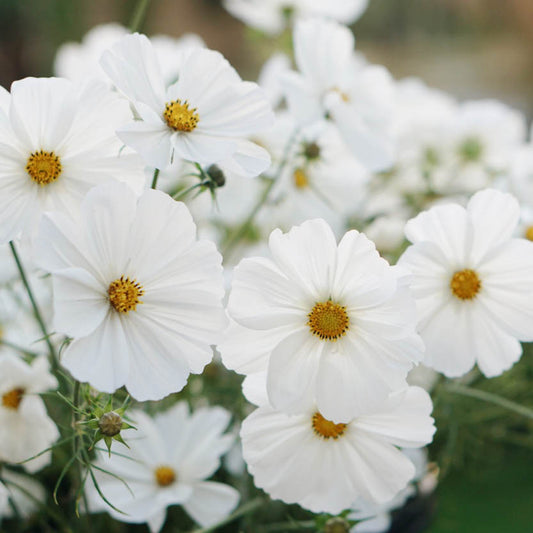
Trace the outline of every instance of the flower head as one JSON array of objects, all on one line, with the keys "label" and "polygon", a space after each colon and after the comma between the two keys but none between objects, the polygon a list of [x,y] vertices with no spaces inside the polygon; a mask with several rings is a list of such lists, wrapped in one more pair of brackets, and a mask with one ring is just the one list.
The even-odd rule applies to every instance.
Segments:
[{"label": "flower head", "polygon": [[236,323],[229,328],[226,339],[219,347],[224,362],[228,367],[245,374],[268,372],[268,396],[276,409],[296,412],[315,400],[319,410],[327,419],[344,422],[382,401],[393,391],[405,385],[405,377],[412,364],[422,358],[422,344],[414,329],[416,320],[414,306],[403,276],[378,255],[373,244],[364,235],[352,230],[344,236],[338,245],[329,226],[321,219],[306,222],[284,235],[278,230],[273,231],[269,240],[272,259],[246,258],[236,267],[228,307],[229,313]]},{"label": "flower head", "polygon": [[123,479],[128,484],[131,492],[115,477],[95,471],[98,483],[106,497],[122,514],[107,506],[92,486],[88,491],[91,512],[107,510],[115,519],[131,523],[148,522],[151,532],[158,532],[164,524],[167,505],[181,504],[189,515],[203,527],[211,526],[228,514],[237,503],[239,496],[236,490],[221,483],[206,481],[220,466],[220,457],[230,448],[233,438],[223,433],[229,422],[230,414],[222,408],[201,408],[190,415],[186,404],[182,402],[151,419],[143,412],[130,412],[139,430],[128,439],[129,449],[120,455],[99,453],[96,465]]},{"label": "flower head", "polygon": [[519,341],[533,341],[533,303],[531,297],[533,282],[530,273],[533,268],[533,242],[512,238],[518,222],[520,212],[518,203],[511,195],[488,189],[475,194],[466,209],[455,204],[436,206],[409,221],[406,227],[407,238],[413,243],[400,259],[400,264],[413,271],[412,289],[417,302],[418,328],[426,346],[426,358],[423,362],[450,377],[463,375],[477,363],[481,371],[488,377],[499,375],[519,359],[522,351]]},{"label": "flower head", "polygon": [[92,190],[85,198],[79,217],[72,219],[58,214],[48,215],[43,222],[38,247],[41,266],[53,274],[56,330],[75,338],[64,352],[62,363],[77,379],[88,382],[100,391],[112,392],[124,384],[133,397],[139,400],[158,399],[183,388],[190,372],[200,373],[212,357],[211,345],[217,342],[226,322],[221,302],[223,292],[221,258],[212,242],[196,241],[196,228],[186,207],[160,191],[148,190],[138,199],[126,185],[110,184]]}]

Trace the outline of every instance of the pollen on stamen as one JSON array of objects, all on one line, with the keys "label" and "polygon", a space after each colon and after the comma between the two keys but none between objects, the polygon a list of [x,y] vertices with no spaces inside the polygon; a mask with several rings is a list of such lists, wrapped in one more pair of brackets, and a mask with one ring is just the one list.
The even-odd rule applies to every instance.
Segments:
[{"label": "pollen on stamen", "polygon": [[135,279],[131,280],[127,277],[122,276],[112,282],[111,282],[108,288],[108,296],[110,304],[117,312],[124,313],[135,310],[137,305],[144,303],[139,299],[144,293],[144,289]]},{"label": "pollen on stamen", "polygon": [[337,424],[325,418],[317,411],[313,414],[312,419],[312,426],[314,433],[326,440],[332,438],[336,440],[345,433],[348,424],[342,423]]},{"label": "pollen on stamen", "polygon": [[189,103],[186,101],[182,102],[179,98],[177,100],[166,103],[165,109],[163,116],[168,126],[175,131],[186,132],[192,132],[196,127],[200,118],[196,108],[189,108]]},{"label": "pollen on stamen", "polygon": [[460,271],[456,271],[453,275],[450,281],[450,288],[453,295],[462,300],[471,300],[478,294],[481,289],[481,282],[476,272],[470,269],[465,269]]},{"label": "pollen on stamen", "polygon": [[2,395],[2,405],[8,409],[17,410],[21,403],[25,392],[24,388],[15,388]]},{"label": "pollen on stamen", "polygon": [[348,315],[346,311],[346,307],[328,300],[329,301],[316,303],[311,311],[308,315],[308,325],[312,334],[317,336],[324,340],[335,341],[345,335],[348,330],[350,322]]},{"label": "pollen on stamen", "polygon": [[166,487],[172,484],[176,481],[176,475],[175,471],[171,467],[164,465],[157,467],[154,473],[157,484],[161,487]]},{"label": "pollen on stamen", "polygon": [[52,150],[51,152],[40,150],[31,154],[27,161],[26,170],[29,175],[34,182],[41,186],[47,185],[57,180],[62,171],[62,166],[59,158]]}]

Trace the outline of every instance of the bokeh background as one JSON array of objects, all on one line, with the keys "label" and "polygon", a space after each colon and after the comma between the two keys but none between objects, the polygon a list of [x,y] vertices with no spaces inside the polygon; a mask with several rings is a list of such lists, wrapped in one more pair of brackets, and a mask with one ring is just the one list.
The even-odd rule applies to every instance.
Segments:
[{"label": "bokeh background", "polygon": [[[354,26],[358,49],[371,61],[387,66],[395,78],[418,76],[431,86],[445,90],[460,99],[497,98],[523,111],[530,121],[533,117],[533,0],[370,0],[369,10]],[[429,533],[528,533],[533,531],[533,441],[507,442],[504,448],[476,447],[464,439],[457,444],[467,448],[439,484],[436,501],[437,514]],[[66,41],[78,41],[94,25],[113,21],[129,25],[137,0],[0,0],[0,84],[8,89],[12,81],[27,76],[51,76],[55,50]],[[263,62],[277,46],[289,43],[288,36],[275,40],[261,37],[230,16],[222,7],[220,0],[151,0],[142,28],[149,35],[162,33],[177,37],[187,32],[199,33],[209,47],[221,51],[246,79],[255,79]],[[458,433],[468,435],[468,427],[457,428]],[[530,381],[533,385],[533,365],[529,364]],[[494,430],[487,420],[487,436]]]}]

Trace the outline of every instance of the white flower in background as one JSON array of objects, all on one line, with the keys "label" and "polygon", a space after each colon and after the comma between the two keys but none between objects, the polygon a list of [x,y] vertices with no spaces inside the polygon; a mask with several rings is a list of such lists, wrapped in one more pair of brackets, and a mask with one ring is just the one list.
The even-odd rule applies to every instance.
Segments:
[{"label": "white flower in background", "polygon": [[522,114],[495,100],[466,101],[460,105],[451,125],[450,138],[452,150],[450,171],[448,175],[441,174],[433,177],[433,183],[436,190],[447,192],[474,192],[491,185],[496,177],[506,172],[510,165],[512,155],[518,147],[522,145],[526,137],[526,121]]},{"label": "white flower in background", "polygon": [[75,212],[87,191],[95,185],[113,180],[125,181],[136,189],[142,188],[144,181],[142,165],[137,155],[121,150],[122,144],[114,133],[115,127],[125,122],[129,113],[127,102],[110,93],[103,84],[94,81],[81,87],[59,78],[27,78],[13,83],[7,106],[0,107],[0,242],[5,243],[23,233],[31,235],[44,211]]},{"label": "white flower in background", "polygon": [[[109,23],[96,26],[87,32],[80,43],[74,42],[67,42],[59,47],[54,60],[54,71],[57,76],[69,79],[73,81],[80,81],[92,78],[97,78],[109,84],[109,79],[98,63],[103,52],[129,33],[128,29],[117,23]],[[162,70],[163,77],[167,84],[175,82],[177,78],[177,65],[181,62],[175,58],[180,54],[184,53],[195,47],[205,47],[203,40],[195,34],[186,34],[177,39],[164,35],[153,36],[151,39]]]},{"label": "white flower in background", "polygon": [[[158,168],[165,168],[176,157],[203,164],[217,163],[235,155],[242,147],[242,143],[253,144],[245,138],[268,127],[273,122],[273,114],[264,92],[254,83],[244,82],[220,53],[205,49],[194,49],[181,57],[177,81],[167,88],[152,44],[146,36],[136,34],[126,36],[103,54],[101,64],[115,86],[131,100],[141,120],[134,121],[120,129],[117,133],[124,143],[138,151],[148,165]],[[256,146],[255,151],[260,152],[263,160],[267,157],[262,149]]]},{"label": "white flower in background", "polygon": [[[0,356],[0,462],[16,463],[33,457],[51,446],[59,438],[59,433],[53,421],[48,417],[44,403],[38,394],[57,387],[57,382],[55,377],[49,373],[47,360],[43,357],[36,358],[30,366],[17,356],[7,354]],[[46,453],[22,465],[30,472],[34,472],[48,464],[51,458],[51,452]]]},{"label": "white flower in background", "polygon": [[382,253],[392,253],[399,249],[404,241],[404,229],[407,217],[398,214],[394,215],[381,216],[374,219],[369,225],[364,228],[364,232],[375,244],[377,249]]},{"label": "white flower in background", "polygon": [[396,144],[396,161],[394,172],[389,180],[389,185],[398,194],[424,192],[433,192],[437,184],[444,190],[451,190],[452,184],[462,186],[455,179],[453,165],[455,161],[452,134],[454,123],[457,119],[458,107],[454,99],[446,93],[429,87],[422,81],[416,78],[408,78],[399,81],[396,85],[396,98],[392,128]]},{"label": "white flower in background", "polygon": [[[276,227],[287,228],[311,218],[319,217],[324,219],[335,229],[335,233],[341,233],[345,228],[347,215],[357,211],[370,175],[347,148],[335,127],[325,121],[297,130],[293,119],[286,113],[280,113],[273,128],[259,137],[262,144],[269,150],[275,161],[269,172],[273,174],[277,172],[281,161],[287,156],[287,162],[272,191],[269,206],[270,230]],[[289,144],[292,149],[286,154]]]},{"label": "white flower in background", "polygon": [[332,231],[324,220],[310,220],[284,234],[278,229],[271,233],[269,244],[273,259],[249,258],[242,260],[234,271],[232,291],[229,298],[228,313],[238,324],[230,327],[219,350],[227,367],[246,374],[268,371],[268,392],[271,403],[277,409],[299,412],[312,402],[316,402],[321,413],[335,422],[344,422],[377,405],[392,391],[405,386],[405,376],[414,363],[422,358],[422,343],[415,331],[416,318],[414,303],[402,274],[380,257],[371,241],[355,230],[347,232],[338,245]]},{"label": "white flower in background", "polygon": [[125,27],[117,23],[109,23],[96,26],[86,33],[80,43],[74,42],[69,42],[65,43],[58,48],[54,61],[53,70],[57,76],[75,81],[85,80],[89,78],[97,78],[103,81],[108,81],[106,76],[98,63],[100,57],[104,50],[129,33]]},{"label": "white flower in background", "polygon": [[44,504],[46,497],[44,487],[32,477],[12,471],[4,467],[0,474],[1,479],[4,481],[5,485],[0,484],[0,500],[2,499],[2,487],[5,487],[7,497],[11,500],[16,510],[17,516],[8,501],[6,506],[2,508],[2,502],[0,501],[0,521],[4,518],[20,517],[27,518],[37,511],[39,502]]},{"label": "white flower in background", "polygon": [[407,222],[406,236],[413,243],[399,260],[399,264],[410,269],[413,273],[412,290],[417,302],[419,324],[418,329],[426,345],[425,364],[450,377],[463,375],[477,363],[481,371],[488,377],[496,376],[512,366],[521,356],[522,348],[519,341],[533,341],[533,276],[533,243],[524,239],[512,239],[520,214],[519,204],[511,195],[488,189],[475,194],[465,208],[455,204],[436,206]]},{"label": "white flower in background", "polygon": [[285,53],[276,53],[271,56],[264,64],[259,74],[257,83],[265,92],[273,108],[279,107],[284,97],[283,91],[282,78],[285,74],[291,70],[291,60]]},{"label": "white flower in background", "polygon": [[313,15],[331,18],[346,24],[351,24],[358,20],[367,8],[368,0],[331,0],[327,2],[322,2],[314,0],[224,0],[224,7],[234,16],[250,26],[269,34],[280,34],[292,20],[298,17]]},{"label": "white flower in background", "polygon": [[354,53],[354,36],[348,28],[335,22],[321,19],[297,21],[294,33],[295,59],[299,72],[286,73],[284,80],[285,88],[290,110],[301,124],[308,124],[329,118],[338,129],[349,148],[362,164],[372,171],[384,170],[392,166],[394,150],[391,135],[392,118],[394,107],[394,86],[392,78],[385,68],[374,65],[362,65]]},{"label": "white flower in background", "polygon": [[224,293],[222,277],[221,257],[212,242],[196,240],[196,229],[186,205],[173,200],[163,192],[148,190],[138,199],[126,185],[115,183],[95,188],[88,193],[82,205],[79,217],[74,219],[61,214],[47,214],[43,221],[37,247],[40,265],[53,274],[55,321],[56,330],[75,338],[64,352],[61,362],[77,380],[87,381],[98,390],[111,393],[124,384],[132,396],[139,400],[156,400],[183,388],[190,372],[199,374],[212,358],[211,344],[217,343],[227,322],[221,302]]},{"label": "white flower in background", "polygon": [[287,503],[296,503],[314,512],[325,512],[336,514],[348,508],[360,497],[372,502],[383,503],[394,497],[415,476],[415,466],[396,446],[419,447],[431,442],[435,429],[431,416],[432,404],[429,395],[421,389],[412,387],[392,394],[380,408],[342,423],[336,423],[324,417],[318,409],[307,409],[303,414],[291,416],[263,404],[243,421],[241,432],[243,455],[256,486],[263,489],[274,499],[280,499]]},{"label": "white flower in background", "polygon": [[229,450],[233,441],[233,436],[223,434],[230,420],[230,413],[219,407],[201,408],[190,414],[187,406],[183,401],[164,412],[158,414],[152,419],[142,412],[131,411],[130,415],[138,430],[128,440],[129,448],[118,455],[112,454],[110,458],[106,452],[99,452],[96,465],[112,473],[126,482],[131,492],[120,479],[95,470],[95,475],[102,492],[113,505],[125,514],[119,513],[107,505],[98,494],[94,486],[89,486],[87,491],[90,512],[107,511],[117,520],[130,523],[140,523],[147,522],[152,533],[157,532],[163,527],[166,516],[166,507],[177,504],[182,505],[186,512],[202,527],[212,526],[230,513],[239,501],[239,493],[233,488],[224,484],[205,480],[214,474],[220,466],[221,456]]}]

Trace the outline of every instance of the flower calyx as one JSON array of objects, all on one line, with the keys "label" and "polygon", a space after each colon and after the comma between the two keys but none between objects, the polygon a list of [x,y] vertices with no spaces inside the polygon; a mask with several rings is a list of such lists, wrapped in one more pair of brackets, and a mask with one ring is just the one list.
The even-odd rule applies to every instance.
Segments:
[{"label": "flower calyx", "polygon": [[113,409],[113,396],[109,396],[108,400],[104,406],[97,405],[92,413],[92,418],[85,423],[95,431],[91,448],[102,439],[105,443],[110,456],[111,454],[111,446],[113,440],[118,441],[128,447],[127,443],[122,439],[121,431],[127,429],[137,429],[127,422],[123,418],[130,401],[129,396],[120,408]]}]

